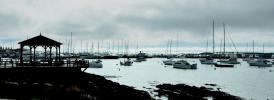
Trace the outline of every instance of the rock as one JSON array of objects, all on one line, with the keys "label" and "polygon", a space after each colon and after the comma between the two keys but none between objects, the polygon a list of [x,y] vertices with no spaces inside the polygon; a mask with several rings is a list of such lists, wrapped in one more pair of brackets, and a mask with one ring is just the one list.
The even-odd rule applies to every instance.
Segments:
[{"label": "rock", "polygon": [[241,98],[236,96],[231,95],[227,93],[220,91],[214,91],[211,89],[204,87],[200,87],[190,86],[183,84],[172,85],[170,84],[163,84],[161,85],[157,85],[157,87],[159,89],[154,91],[158,93],[158,96],[167,96],[169,100],[184,100],[182,99],[191,100],[206,100],[207,97],[210,97],[214,99],[212,100],[241,100]]},{"label": "rock", "polygon": [[206,84],[204,85],[213,86],[218,86],[215,84]]}]

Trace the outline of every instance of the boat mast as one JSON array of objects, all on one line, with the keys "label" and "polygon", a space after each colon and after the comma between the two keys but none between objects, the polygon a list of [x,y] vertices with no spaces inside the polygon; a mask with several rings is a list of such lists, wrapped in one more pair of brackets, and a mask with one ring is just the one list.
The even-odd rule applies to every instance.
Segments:
[{"label": "boat mast", "polygon": [[127,46],[127,52],[129,56],[130,50],[130,42],[131,41],[127,40],[128,41]]},{"label": "boat mast", "polygon": [[179,37],[177,32],[176,37],[176,52],[175,50],[176,53],[175,54],[179,53],[178,52],[178,48],[179,44],[178,40],[179,42]]},{"label": "boat mast", "polygon": [[107,49],[107,53],[109,53],[111,49],[111,43],[108,39],[107,44],[108,42]]},{"label": "boat mast", "polygon": [[225,35],[226,37],[225,28],[225,24],[223,22],[223,27],[224,31],[223,29],[224,33],[224,43],[223,46],[224,44],[223,50],[224,56],[225,54]]},{"label": "boat mast", "polygon": [[101,40],[101,46],[103,53],[105,49],[104,44],[104,40]]},{"label": "boat mast", "polygon": [[167,41],[166,50],[166,55],[168,58],[169,50],[169,45],[170,43],[169,42],[170,40]]},{"label": "boat mast", "polygon": [[223,41],[221,39],[220,45],[220,49],[219,53],[221,56],[222,50],[222,45]]},{"label": "boat mast", "polygon": [[263,44],[263,54],[264,52],[264,42]]},{"label": "boat mast", "polygon": [[[71,31],[70,43],[71,46],[69,47],[71,48],[70,51],[72,51],[72,33]],[[74,54],[74,51],[73,52]]]},{"label": "boat mast", "polygon": [[84,52],[82,50],[82,41],[81,39],[80,44],[81,42],[80,47],[81,45],[80,49],[80,53]]},{"label": "boat mast", "polygon": [[121,45],[123,46],[121,47],[123,56],[124,56],[124,40],[122,40]]},{"label": "boat mast", "polygon": [[118,48],[117,54],[121,53],[120,52],[120,41],[119,39],[117,43],[118,43],[117,50]]},{"label": "boat mast", "polygon": [[94,52],[94,44],[92,39],[92,51],[91,49],[93,55]]},{"label": "boat mast", "polygon": [[215,34],[214,33],[215,31],[214,26],[215,28],[214,21],[213,19],[213,42],[212,40],[213,44],[213,55],[215,52]]},{"label": "boat mast", "polygon": [[139,52],[138,40],[136,45],[137,53]]},{"label": "boat mast", "polygon": [[253,57],[255,57],[254,50],[254,39],[252,43],[253,48],[252,53],[253,51]]},{"label": "boat mast", "polygon": [[66,45],[66,50],[68,54],[69,52],[69,41],[67,36],[65,41]]},{"label": "boat mast", "polygon": [[84,48],[84,52],[87,53],[89,48],[88,45],[88,41],[83,41],[86,42],[86,48]]},{"label": "boat mast", "polygon": [[125,55],[128,55],[128,45],[129,41],[127,40],[125,40]]},{"label": "boat mast", "polygon": [[114,42],[116,41],[112,40],[112,50],[113,48],[112,52],[114,55],[115,47],[115,43]]},{"label": "boat mast", "polygon": [[86,51],[85,51],[87,54],[89,50],[89,46],[87,45],[89,45],[87,41],[86,44]]},{"label": "boat mast", "polygon": [[249,44],[247,43],[246,51],[248,54],[249,50]]},{"label": "boat mast", "polygon": [[98,43],[97,47],[98,45],[97,50],[98,55],[99,54],[100,42],[100,40],[98,40]]},{"label": "boat mast", "polygon": [[208,41],[207,39],[206,46],[207,44],[206,51],[207,53],[208,51]]},{"label": "boat mast", "polygon": [[171,57],[171,50],[172,44],[172,40],[170,40],[170,46],[169,44],[170,48],[168,49],[170,49],[169,53]]}]

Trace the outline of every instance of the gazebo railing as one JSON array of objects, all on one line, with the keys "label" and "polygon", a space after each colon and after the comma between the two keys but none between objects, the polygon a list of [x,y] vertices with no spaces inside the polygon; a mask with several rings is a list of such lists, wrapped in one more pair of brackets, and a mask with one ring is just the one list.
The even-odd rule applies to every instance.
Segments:
[{"label": "gazebo railing", "polygon": [[0,63],[0,68],[5,68],[22,67],[78,67],[85,68],[89,67],[89,61],[87,60],[80,60],[68,61],[70,60],[64,61],[54,61],[50,62],[46,61],[36,61],[30,62],[26,61],[28,62],[23,62],[23,65],[22,63],[21,65],[19,60],[1,60]]}]

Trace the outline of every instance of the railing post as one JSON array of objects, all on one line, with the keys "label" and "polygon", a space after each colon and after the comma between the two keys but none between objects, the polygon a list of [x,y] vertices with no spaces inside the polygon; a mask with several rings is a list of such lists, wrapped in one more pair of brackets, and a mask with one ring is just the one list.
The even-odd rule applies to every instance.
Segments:
[{"label": "railing post", "polygon": [[13,61],[11,62],[12,64],[12,69],[13,67]]},{"label": "railing post", "polygon": [[4,63],[4,67],[6,68],[6,60]]},{"label": "railing post", "polygon": [[69,64],[68,66],[68,60],[66,60],[67,66],[68,68]]}]

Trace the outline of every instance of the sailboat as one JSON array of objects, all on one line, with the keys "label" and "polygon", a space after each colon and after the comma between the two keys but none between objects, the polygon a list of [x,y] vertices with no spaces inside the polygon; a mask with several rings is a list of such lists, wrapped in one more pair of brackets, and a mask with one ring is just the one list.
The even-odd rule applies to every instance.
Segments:
[{"label": "sailboat", "polygon": [[[167,51],[167,59],[163,61],[164,65],[173,65],[175,62],[173,58],[172,60],[171,54],[172,40],[168,40]],[[168,51],[170,54],[168,56]],[[170,50],[168,50],[168,49],[169,49]]]},{"label": "sailboat", "polygon": [[255,55],[254,50],[254,39],[252,42],[253,51],[252,49],[252,56],[248,55],[248,57],[244,58],[243,61],[246,61],[248,63],[252,63],[256,61],[254,58],[254,53]]},{"label": "sailboat", "polygon": [[[102,62],[99,58],[99,56],[97,56],[97,59],[96,60],[92,60],[91,64],[90,62],[90,67],[93,68],[102,68],[103,66]],[[98,51],[98,55],[99,53],[99,51],[100,45],[99,47],[100,44],[98,40],[98,49],[97,47]]]},{"label": "sailboat", "polygon": [[249,63],[250,66],[254,66],[263,67],[272,67],[272,63],[269,61],[265,59],[260,58],[262,59],[258,59],[254,61],[250,62]]},{"label": "sailboat", "polygon": [[209,56],[205,58],[201,58],[200,60],[201,64],[203,64],[214,65],[215,64],[214,59],[210,56]]},{"label": "sailboat", "polygon": [[130,58],[126,58],[128,59],[123,61],[124,62],[120,61],[120,65],[127,66],[131,66],[133,63]]},{"label": "sailboat", "polygon": [[[200,60],[201,64],[207,64],[211,65],[215,64],[214,59],[210,56],[205,57],[207,58],[201,58]],[[216,48],[214,47],[215,45],[214,41],[215,43],[214,38],[215,38],[214,35],[214,19],[213,22],[213,53],[212,57],[214,55],[215,51],[214,49]],[[208,47],[208,40],[207,42],[207,49]]]},{"label": "sailboat", "polygon": [[[234,67],[234,65],[229,62],[232,62],[229,60],[222,60],[218,61],[220,63],[217,63],[213,64],[216,66],[214,67]],[[223,53],[225,57],[225,35],[226,37],[225,32],[225,25],[223,22],[224,34],[224,44]],[[234,61],[235,61],[235,58],[234,60],[231,61]],[[236,59],[236,60],[237,60],[238,59]]]},{"label": "sailboat", "polygon": [[[124,61],[120,61],[120,65],[127,66],[131,66],[133,64],[133,60],[132,62],[130,58],[127,58],[128,59],[124,59]],[[127,57],[128,57],[128,41],[125,41],[124,46],[126,50],[127,54],[126,53]],[[125,51],[124,54],[125,56]]]},{"label": "sailboat", "polygon": [[[206,55],[206,57],[205,58],[201,58],[199,59],[201,64],[214,65],[215,64],[214,60],[211,55]],[[209,53],[207,51],[207,49],[205,53]],[[207,43],[207,48],[208,46],[208,41]],[[214,54],[214,53],[213,52],[213,54]]]},{"label": "sailboat", "polygon": [[163,61],[164,65],[173,65],[175,63],[174,59],[170,58],[166,58],[168,59]]}]

